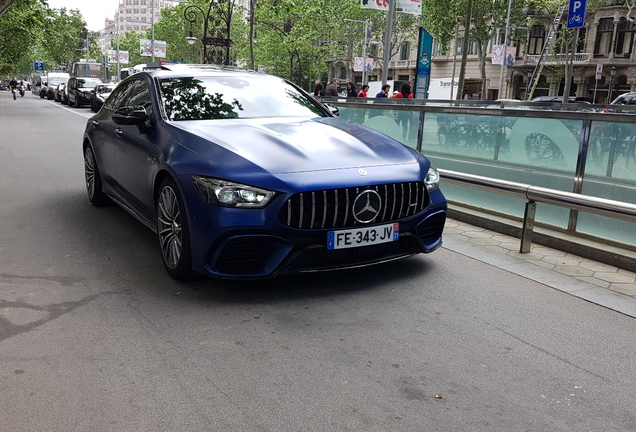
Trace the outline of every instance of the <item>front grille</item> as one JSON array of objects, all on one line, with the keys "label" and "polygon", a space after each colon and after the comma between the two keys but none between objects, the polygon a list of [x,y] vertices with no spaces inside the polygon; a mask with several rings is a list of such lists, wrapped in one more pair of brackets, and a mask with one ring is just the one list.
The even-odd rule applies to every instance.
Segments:
[{"label": "front grille", "polygon": [[305,229],[336,229],[363,225],[354,219],[352,212],[353,202],[360,193],[366,190],[374,190],[380,195],[381,201],[380,211],[373,224],[396,220],[417,214],[429,204],[429,197],[425,185],[421,182],[407,182],[378,185],[313,191],[299,193],[292,196],[281,211],[278,220],[284,225],[292,228]]}]

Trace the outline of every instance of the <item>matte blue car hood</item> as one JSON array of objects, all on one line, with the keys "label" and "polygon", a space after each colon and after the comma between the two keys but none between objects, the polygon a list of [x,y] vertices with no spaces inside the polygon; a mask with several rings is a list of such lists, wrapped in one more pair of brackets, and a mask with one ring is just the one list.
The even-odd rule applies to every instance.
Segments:
[{"label": "matte blue car hood", "polygon": [[[262,170],[272,173],[283,173],[403,164],[415,163],[418,158],[418,153],[406,147],[397,141],[373,130],[353,123],[334,118],[278,118],[268,119],[206,120],[173,122],[170,125],[194,135],[185,140],[179,139],[180,144],[213,161],[252,170]],[[227,151],[222,151],[205,140],[213,142]]]}]

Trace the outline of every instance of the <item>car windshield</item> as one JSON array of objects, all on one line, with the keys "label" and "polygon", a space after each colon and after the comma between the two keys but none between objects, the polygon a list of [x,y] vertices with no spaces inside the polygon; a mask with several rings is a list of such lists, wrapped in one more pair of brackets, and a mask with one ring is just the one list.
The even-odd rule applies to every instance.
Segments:
[{"label": "car windshield", "polygon": [[96,88],[96,92],[100,94],[109,93],[113,90],[115,86],[107,85],[98,85]]},{"label": "car windshield", "polygon": [[251,77],[247,79],[243,77],[218,76],[214,77],[185,77],[164,79],[160,80],[161,97],[168,119],[173,121],[239,118],[263,118],[297,116],[315,117],[325,115],[309,98],[282,80],[269,77]]},{"label": "car windshield", "polygon": [[100,83],[100,81],[95,79],[83,78],[78,78],[78,87],[84,88],[89,87],[93,88]]},{"label": "car windshield", "polygon": [[51,78],[50,76],[49,81],[49,86],[56,86],[60,84],[60,83],[67,82],[68,78]]}]

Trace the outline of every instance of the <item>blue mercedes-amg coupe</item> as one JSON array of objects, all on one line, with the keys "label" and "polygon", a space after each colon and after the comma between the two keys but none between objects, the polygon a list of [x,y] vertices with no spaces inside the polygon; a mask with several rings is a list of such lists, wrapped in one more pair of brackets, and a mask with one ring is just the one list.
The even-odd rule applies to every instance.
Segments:
[{"label": "blue mercedes-amg coupe", "polygon": [[431,252],[441,246],[447,203],[439,187],[439,175],[424,155],[379,132],[334,116],[330,109],[285,79],[259,73],[207,66],[181,66],[166,70],[140,72],[119,83],[100,111],[88,121],[83,140],[86,187],[90,201],[97,206],[114,201],[158,234],[161,256],[167,272],[176,279],[186,279],[196,273],[223,278],[267,278],[287,273],[347,268],[384,262],[419,253]]}]

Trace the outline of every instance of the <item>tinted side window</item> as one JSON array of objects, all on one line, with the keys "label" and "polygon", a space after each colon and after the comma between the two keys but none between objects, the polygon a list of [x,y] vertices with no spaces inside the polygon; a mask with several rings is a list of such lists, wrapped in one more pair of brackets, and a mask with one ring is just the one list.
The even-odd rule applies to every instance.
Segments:
[{"label": "tinted side window", "polygon": [[153,111],[152,107],[152,103],[149,86],[145,81],[139,80],[132,91],[128,100],[127,105],[132,106],[143,106],[145,109],[147,114],[149,114],[149,121],[148,126],[151,126],[153,122],[152,119]]},{"label": "tinted side window", "polygon": [[126,102],[128,101],[130,94],[135,85],[136,81],[131,81],[124,84],[119,85],[117,88],[107,100],[105,104],[106,109],[115,110],[121,107],[126,106]]}]

